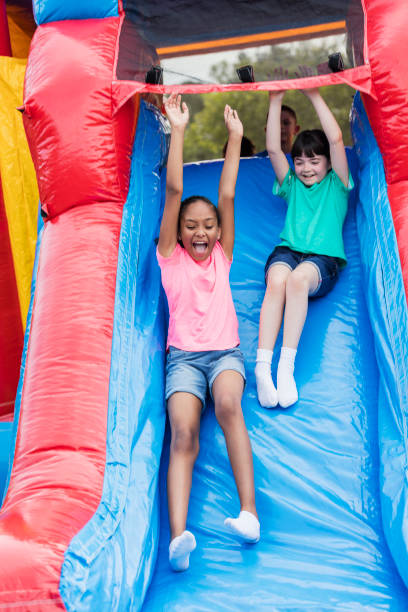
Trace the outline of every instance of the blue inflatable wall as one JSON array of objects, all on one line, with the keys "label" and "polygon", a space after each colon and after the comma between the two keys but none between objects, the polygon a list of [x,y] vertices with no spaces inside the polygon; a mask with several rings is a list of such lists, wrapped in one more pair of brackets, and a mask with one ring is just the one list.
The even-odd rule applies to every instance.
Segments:
[{"label": "blue inflatable wall", "polygon": [[379,368],[378,423],[378,433],[380,456],[380,494],[383,526],[390,549],[404,582],[408,586],[408,473],[407,469],[408,457],[408,322],[407,300],[401,270],[400,260],[386,184],[382,159],[359,96],[356,96],[352,117],[352,129],[359,160],[359,204],[357,208],[357,223],[364,283],[370,321],[374,334],[376,358]]},{"label": "blue inflatable wall", "polygon": [[36,23],[39,25],[50,22],[71,19],[79,19],[102,18],[114,16],[118,16],[118,0],[88,0],[84,2],[81,0],[73,0],[63,3],[58,0],[49,0],[45,2],[42,0],[33,0],[33,12]]}]

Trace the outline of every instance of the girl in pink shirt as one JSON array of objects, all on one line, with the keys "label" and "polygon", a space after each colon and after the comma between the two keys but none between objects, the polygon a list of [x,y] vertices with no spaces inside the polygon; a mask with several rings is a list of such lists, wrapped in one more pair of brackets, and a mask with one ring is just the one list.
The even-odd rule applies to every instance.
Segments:
[{"label": "girl in pink shirt", "polygon": [[244,541],[254,543],[259,540],[260,527],[256,511],[251,447],[241,408],[241,400],[245,382],[245,373],[242,354],[239,348],[238,324],[229,284],[229,274],[232,258],[234,239],[234,198],[243,129],[237,113],[227,105],[223,114],[229,135],[227,150],[219,185],[218,208],[203,196],[193,196],[181,202],[183,187],[183,154],[184,132],[189,120],[188,108],[179,95],[173,94],[165,102],[166,113],[172,128],[167,170],[166,197],[157,250],[157,255],[170,312],[166,374],[166,397],[171,429],[171,442],[167,484],[171,539],[169,549],[169,561],[173,570],[180,571],[188,568],[190,554],[196,546],[195,536],[185,529],[194,463],[198,455],[201,414],[208,390],[214,401],[216,417],[223,431],[241,505],[241,512],[237,518],[226,518],[225,526]]}]

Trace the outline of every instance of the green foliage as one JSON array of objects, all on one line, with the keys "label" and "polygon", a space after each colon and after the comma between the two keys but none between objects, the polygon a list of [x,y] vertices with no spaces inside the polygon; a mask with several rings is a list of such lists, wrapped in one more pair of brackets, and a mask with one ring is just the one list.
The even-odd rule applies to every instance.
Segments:
[{"label": "green foliage", "polygon": [[201,110],[193,116],[185,136],[184,155],[185,161],[193,161],[201,159],[214,159],[222,157],[222,150],[227,138],[227,131],[224,124],[224,108],[227,103],[237,110],[245,128],[245,135],[253,141],[258,151],[264,148],[264,128],[268,105],[268,95],[264,92],[224,92],[206,94],[202,96],[203,106]]},{"label": "green foliage", "polygon": [[[222,157],[222,150],[227,137],[223,116],[224,107],[227,103],[237,110],[244,126],[244,134],[254,142],[257,151],[265,150],[265,128],[268,105],[268,92],[228,92],[183,96],[190,108],[191,118],[185,139],[184,158],[186,162],[207,159],[214,159]],[[298,65],[316,66],[320,63],[327,62],[328,53],[333,51],[325,43],[318,47],[298,45],[288,46],[278,45],[270,48],[268,52],[258,53],[255,60],[251,59],[244,53],[240,53],[237,63],[233,66],[224,61],[212,67],[211,72],[212,78],[220,82],[236,82],[235,71],[236,67],[252,63],[257,81],[272,80],[275,75],[274,69],[282,67],[292,75],[299,69]],[[322,88],[321,93],[335,116],[342,130],[345,144],[352,144],[349,125],[349,116],[354,90],[346,85],[339,85]],[[283,102],[295,109],[301,129],[309,129],[320,126],[314,110],[307,98],[300,92],[291,90],[287,92]]]},{"label": "green foliage", "polygon": [[318,74],[317,65],[322,64],[327,65],[329,55],[341,49],[346,69],[352,66],[347,57],[347,42],[341,35],[322,39],[319,44],[316,39],[312,41],[299,41],[293,44],[279,44],[271,46],[266,50],[258,51],[254,60],[244,51],[238,55],[238,61],[232,66],[224,61],[212,67],[210,73],[213,80],[223,83],[236,81],[236,67],[251,64],[254,68],[255,77],[256,81],[264,81],[278,79],[281,67],[288,74],[288,78],[294,78],[299,71],[299,66],[308,66],[313,74]]}]

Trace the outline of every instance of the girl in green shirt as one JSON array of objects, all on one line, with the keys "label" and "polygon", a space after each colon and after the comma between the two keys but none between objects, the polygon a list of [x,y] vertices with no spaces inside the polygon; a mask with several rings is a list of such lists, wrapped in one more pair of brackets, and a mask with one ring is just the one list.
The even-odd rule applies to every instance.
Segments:
[{"label": "girl in green shirt", "polygon": [[[276,175],[274,193],[287,201],[288,208],[280,243],[269,256],[265,268],[266,291],[260,315],[259,339],[255,371],[259,404],[265,407],[275,407],[278,403],[285,408],[295,403],[299,397],[293,373],[297,349],[306,318],[309,297],[322,297],[334,286],[338,275],[338,268],[346,264],[342,235],[342,229],[347,210],[348,192],[353,187],[340,127],[317,89],[302,90],[313,104],[324,130],[307,130],[300,133],[296,139],[291,152],[294,163],[294,172],[290,167],[287,159],[281,148],[280,129],[280,118],[282,99],[285,92],[270,92],[270,103],[266,134],[267,151]],[[273,382],[271,374],[271,361],[276,340],[284,314],[283,340],[277,375],[277,389]]]}]

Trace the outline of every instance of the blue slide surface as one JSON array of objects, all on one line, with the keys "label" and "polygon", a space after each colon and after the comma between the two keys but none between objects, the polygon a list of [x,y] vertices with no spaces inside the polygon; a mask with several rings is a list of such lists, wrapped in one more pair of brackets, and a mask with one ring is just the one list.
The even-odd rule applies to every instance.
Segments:
[{"label": "blue slide surface", "polygon": [[[356,221],[357,189],[352,193],[344,234],[348,262],[334,290],[323,299],[312,300],[297,359],[296,371],[300,400],[289,410],[265,410],[257,403],[254,374],[259,314],[264,292],[263,268],[267,255],[278,241],[285,214],[285,202],[271,196],[273,173],[268,158],[241,159],[236,198],[236,240],[231,280],[240,327],[241,346],[246,359],[247,379],[243,408],[253,447],[258,510],[262,528],[262,540],[255,546],[240,546],[223,528],[224,517],[239,513],[238,500],[221,430],[216,421],[212,405],[208,406],[202,421],[200,454],[195,467],[187,527],[196,535],[198,547],[191,557],[190,570],[181,574],[170,573],[168,563],[168,524],[165,483],[168,457],[168,431],[161,466],[161,525],[158,560],[142,611],[173,610],[177,611],[244,610],[408,610],[408,595],[385,542],[381,521],[379,485],[378,415],[378,387],[379,375],[372,332],[366,307],[366,293]],[[222,161],[186,165],[184,179],[184,196],[203,194],[216,201]],[[350,166],[358,185],[358,160],[351,150]]]}]

